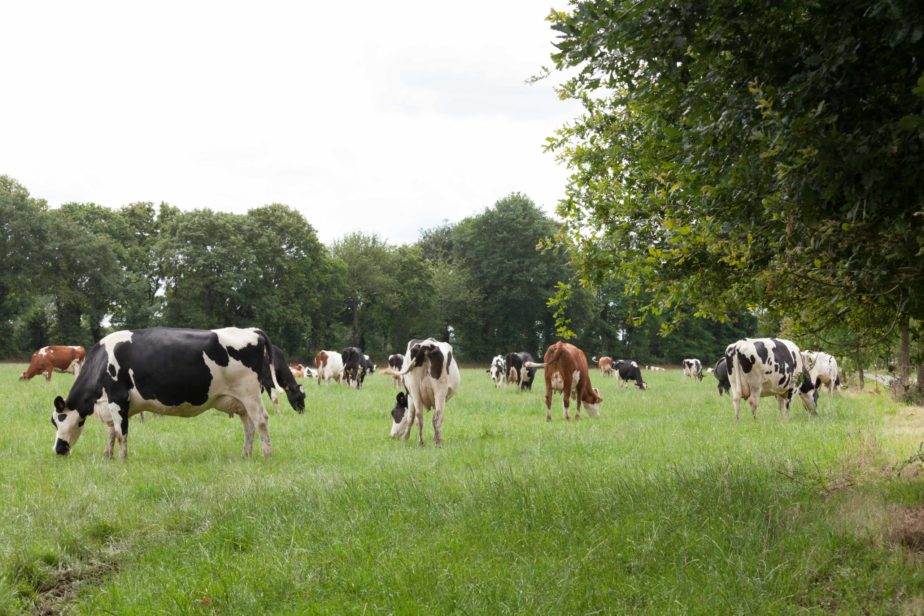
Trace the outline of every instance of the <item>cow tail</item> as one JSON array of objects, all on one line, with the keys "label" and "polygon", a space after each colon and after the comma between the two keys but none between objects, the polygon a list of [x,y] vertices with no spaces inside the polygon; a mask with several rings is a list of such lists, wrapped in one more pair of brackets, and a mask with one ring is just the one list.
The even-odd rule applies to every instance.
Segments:
[{"label": "cow tail", "polygon": [[274,390],[278,391],[283,390],[276,379],[276,370],[273,361],[272,345],[266,333],[261,330],[257,330],[263,346],[264,360],[262,368],[263,373],[260,380],[271,385]]},{"label": "cow tail", "polygon": [[[750,393],[741,365],[737,358],[737,347],[734,347],[730,350],[726,349],[726,366],[732,386],[736,388],[741,398],[749,399]],[[731,393],[734,395],[734,391]]]}]

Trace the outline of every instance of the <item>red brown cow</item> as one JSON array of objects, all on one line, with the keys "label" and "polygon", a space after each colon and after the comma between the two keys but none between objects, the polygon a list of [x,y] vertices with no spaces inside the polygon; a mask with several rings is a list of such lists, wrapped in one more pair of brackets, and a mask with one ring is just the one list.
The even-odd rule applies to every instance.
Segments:
[{"label": "red brown cow", "polygon": [[543,364],[530,363],[527,367],[545,368],[547,421],[551,421],[551,400],[553,390],[557,389],[557,375],[561,380],[565,420],[570,420],[569,411],[569,402],[573,391],[577,401],[577,410],[574,418],[579,420],[581,404],[585,405],[589,415],[599,415],[599,405],[603,400],[596,389],[592,387],[589,377],[589,369],[585,354],[577,347],[568,343],[560,341],[546,349]]},{"label": "red brown cow", "polygon": [[60,372],[68,372],[78,375],[85,357],[85,349],[81,346],[46,346],[36,351],[33,355],[29,366],[26,371],[21,374],[20,380],[28,380],[40,374],[50,381],[53,369]]},{"label": "red brown cow", "polygon": [[602,373],[604,375],[608,376],[612,374],[613,370],[613,361],[612,357],[605,356],[597,360],[598,366]]}]

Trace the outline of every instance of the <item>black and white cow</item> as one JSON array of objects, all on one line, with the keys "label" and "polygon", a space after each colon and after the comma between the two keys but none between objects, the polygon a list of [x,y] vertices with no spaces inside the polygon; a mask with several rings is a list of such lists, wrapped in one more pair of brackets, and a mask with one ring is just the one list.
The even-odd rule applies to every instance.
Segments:
[{"label": "black and white cow", "polygon": [[269,457],[271,453],[267,413],[262,403],[261,388],[263,383],[271,383],[277,388],[270,341],[264,332],[255,328],[228,328],[213,330],[154,328],[115,332],[103,338],[90,350],[82,370],[71,388],[66,400],[59,396],[55,398],[52,422],[57,429],[54,451],[60,455],[67,455],[80,437],[87,417],[95,413],[108,427],[108,444],[104,455],[111,457],[115,440],[119,440],[121,461],[126,459],[129,417],[143,411],[190,418],[213,408],[241,418],[245,432],[244,455],[250,456],[255,430],[260,435],[264,456]]},{"label": "black and white cow", "polygon": [[789,340],[770,338],[743,339],[731,344],[726,348],[725,355],[736,419],[739,419],[740,399],[747,399],[750,404],[753,417],[757,419],[757,410],[760,398],[773,395],[777,398],[779,412],[786,417],[794,394],[798,392],[806,408],[812,416],[816,414],[816,405],[820,381],[813,382],[798,346]]},{"label": "black and white cow", "polygon": [[390,354],[387,361],[389,367],[383,372],[386,374],[392,376],[394,385],[396,386],[401,385],[403,386],[403,378],[400,373],[404,360],[404,355],[400,354]]},{"label": "black and white cow", "polygon": [[696,379],[702,382],[703,376],[702,369],[702,365],[699,359],[683,359],[683,373],[685,378]]},{"label": "black and white cow", "polygon": [[627,386],[629,381],[634,381],[638,388],[644,390],[647,386],[642,379],[641,370],[636,361],[624,360],[620,359],[613,362],[613,370],[618,381],[622,386]]},{"label": "black and white cow", "polygon": [[391,438],[408,439],[415,420],[419,429],[418,445],[423,445],[423,415],[426,410],[433,409],[434,444],[440,446],[442,441],[441,429],[445,404],[459,389],[461,377],[458,362],[454,359],[452,345],[429,338],[425,340],[414,339],[409,341],[401,371],[408,394],[399,393],[396,397],[396,405],[392,411],[393,424],[390,433]]},{"label": "black and white cow", "polygon": [[357,389],[361,388],[364,379],[366,358],[361,349],[354,347],[347,347],[340,353],[343,361],[343,375],[348,385]]},{"label": "black and white cow", "polygon": [[530,390],[536,373],[536,368],[525,368],[526,362],[535,363],[535,360],[531,354],[527,352],[520,352],[518,353],[510,353],[505,357],[505,361],[507,374],[507,382],[518,386],[520,390]]},{"label": "black and white cow", "polygon": [[831,355],[824,352],[804,351],[803,354],[807,369],[813,380],[820,379],[820,384],[825,386],[829,393],[833,394],[840,385],[839,370],[838,364],[835,358]]},{"label": "black and white cow", "polygon": [[374,374],[376,367],[374,363],[368,355],[364,355],[363,368],[364,372],[366,375],[370,374]]},{"label": "black and white cow", "polygon": [[268,391],[276,413],[279,413],[278,392],[277,385],[284,391],[292,408],[297,412],[302,413],[305,407],[305,393],[303,387],[297,383],[295,376],[288,365],[288,361],[284,353],[279,347],[272,345],[272,361],[276,379],[275,383],[271,381],[261,382],[262,387]]},{"label": "black and white cow", "polygon": [[496,355],[492,360],[490,368],[486,370],[494,383],[496,388],[506,385],[507,375],[506,359],[501,355]]},{"label": "black and white cow", "polygon": [[723,391],[727,393],[730,392],[731,386],[727,366],[727,362],[725,357],[721,357],[715,365],[713,373],[718,381],[718,391],[721,397],[723,395]]}]

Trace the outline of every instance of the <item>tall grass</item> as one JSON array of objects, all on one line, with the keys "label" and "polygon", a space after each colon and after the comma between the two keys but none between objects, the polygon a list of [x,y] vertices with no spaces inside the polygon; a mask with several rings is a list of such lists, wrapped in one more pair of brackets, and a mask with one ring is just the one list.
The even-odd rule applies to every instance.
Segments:
[{"label": "tall grass", "polygon": [[51,399],[67,391],[74,377],[56,374],[52,381],[16,382],[20,366],[0,366],[3,428],[0,432],[0,515],[0,612],[72,610],[77,613],[695,613],[910,613],[924,604],[922,555],[894,538],[899,515],[924,501],[921,479],[897,478],[891,466],[915,452],[922,435],[917,416],[900,410],[880,395],[821,396],[818,418],[809,418],[797,400],[787,422],[777,416],[775,401],[763,401],[758,421],[735,422],[728,397],[720,399],[710,376],[701,383],[684,382],[679,372],[646,374],[651,390],[624,389],[595,371],[592,375],[604,398],[601,417],[563,422],[560,396],[554,399],[552,423],[546,423],[540,383],[532,393],[495,389],[483,370],[464,370],[462,392],[448,404],[442,449],[435,448],[427,415],[424,446],[387,439],[395,391],[388,377],[372,375],[361,392],[307,382],[307,413],[298,416],[288,408],[269,419],[274,457],[243,459],[241,423],[214,412],[192,419],[157,417],[131,421],[128,464],[102,459],[106,429],[93,418],[69,458],[52,454]]}]

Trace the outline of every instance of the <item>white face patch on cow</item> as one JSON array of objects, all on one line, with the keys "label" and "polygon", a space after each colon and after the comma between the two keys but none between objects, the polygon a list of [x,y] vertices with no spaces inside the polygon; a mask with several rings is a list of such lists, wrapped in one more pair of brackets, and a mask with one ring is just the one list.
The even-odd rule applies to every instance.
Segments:
[{"label": "white face patch on cow", "polygon": [[76,410],[71,410],[67,408],[63,399],[59,395],[54,402],[55,406],[52,417],[52,421],[56,428],[56,438],[53,450],[57,455],[67,455],[78,440],[82,432],[85,420]]}]

